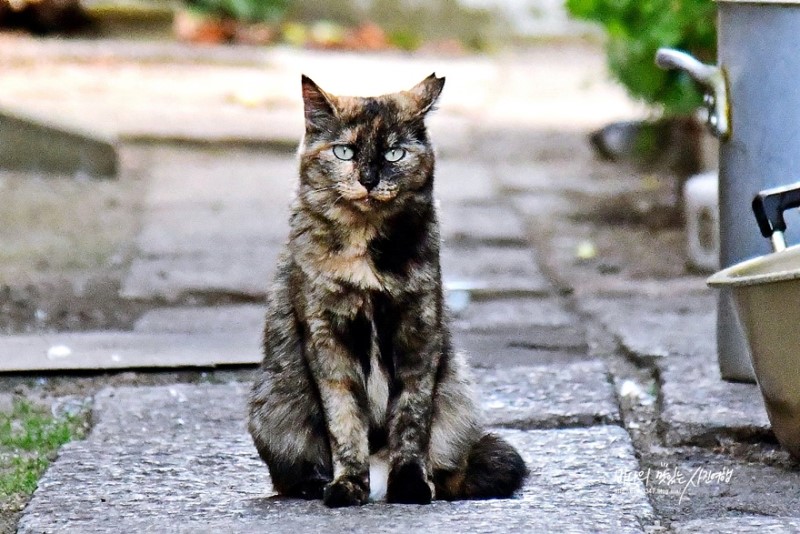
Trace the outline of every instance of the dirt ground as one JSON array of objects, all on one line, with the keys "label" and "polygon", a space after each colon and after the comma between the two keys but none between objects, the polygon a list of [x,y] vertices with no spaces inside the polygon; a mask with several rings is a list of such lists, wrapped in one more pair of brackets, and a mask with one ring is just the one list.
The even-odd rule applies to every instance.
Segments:
[{"label": "dirt ground", "polygon": [[0,333],[127,328],[140,309],[117,298],[121,278],[134,253],[133,243],[141,223],[142,201],[145,190],[141,150],[122,149],[121,157],[126,169],[117,180],[100,180],[83,177],[14,171],[0,171],[0,195],[3,199],[3,208],[0,212],[0,311]]}]

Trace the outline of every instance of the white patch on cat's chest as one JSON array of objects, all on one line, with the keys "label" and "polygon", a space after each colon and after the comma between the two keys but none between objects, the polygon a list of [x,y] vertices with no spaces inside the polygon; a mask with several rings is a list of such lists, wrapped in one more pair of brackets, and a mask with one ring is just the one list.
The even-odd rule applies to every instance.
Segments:
[{"label": "white patch on cat's chest", "polygon": [[385,426],[389,397],[389,389],[388,380],[385,372],[378,362],[377,354],[373,354],[370,361],[370,372],[367,381],[367,390],[370,419],[373,425],[377,427],[381,427]]},{"label": "white patch on cat's chest", "polygon": [[370,500],[374,502],[385,500],[388,483],[389,465],[385,454],[374,454],[369,457],[370,477]]}]

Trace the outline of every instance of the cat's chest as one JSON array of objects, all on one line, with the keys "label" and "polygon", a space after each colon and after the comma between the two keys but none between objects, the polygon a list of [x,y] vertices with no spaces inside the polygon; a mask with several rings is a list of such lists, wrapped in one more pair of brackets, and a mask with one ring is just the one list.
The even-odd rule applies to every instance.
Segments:
[{"label": "cat's chest", "polygon": [[359,289],[372,291],[385,289],[385,279],[377,269],[370,253],[369,242],[375,234],[365,231],[354,231],[334,247],[330,249],[319,258],[319,267],[322,272],[335,279],[346,283]]},{"label": "cat's chest", "polygon": [[320,267],[323,272],[336,280],[364,290],[380,290],[384,288],[384,283],[380,275],[375,268],[374,264],[368,253],[358,253],[354,251],[344,251],[322,259]]}]

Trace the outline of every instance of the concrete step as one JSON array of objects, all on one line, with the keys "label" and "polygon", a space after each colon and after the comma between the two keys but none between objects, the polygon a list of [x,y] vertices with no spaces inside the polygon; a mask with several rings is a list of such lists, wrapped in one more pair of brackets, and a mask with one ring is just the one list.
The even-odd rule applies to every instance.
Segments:
[{"label": "concrete step", "polygon": [[260,336],[256,333],[213,333],[209,334],[114,332],[87,332],[81,333],[46,334],[8,336],[0,338],[0,372],[79,371],[97,371],[101,370],[175,368],[205,368],[226,365],[256,364],[260,359]]},{"label": "concrete step", "polygon": [[[67,444],[43,478],[19,522],[19,533],[78,531],[86,533],[107,532],[111,524],[116,531],[135,532],[310,532],[410,532],[451,533],[454,527],[468,532],[644,532],[644,526],[653,522],[653,513],[641,481],[634,476],[639,467],[628,434],[618,426],[544,430],[496,430],[519,449],[532,472],[520,496],[512,499],[487,501],[437,502],[428,506],[405,506],[376,503],[359,508],[331,510],[316,502],[275,498],[266,467],[261,462],[244,427],[246,384],[181,386],[109,389],[98,396],[93,416],[96,426],[86,441]],[[514,397],[514,391],[496,390],[508,402],[527,403]],[[489,413],[489,423],[499,421]]]},{"label": "concrete step", "polygon": [[80,127],[48,117],[22,113],[5,108],[0,108],[0,168],[5,169],[95,178],[111,178],[116,177],[119,167],[118,143],[113,136],[104,135],[100,132]]},{"label": "concrete step", "polygon": [[[261,339],[266,304],[246,304],[222,306],[157,308],[147,312],[138,319],[131,331],[109,331],[15,335],[0,337],[0,372],[90,370],[141,368],[212,367],[220,365],[254,365],[261,360]],[[551,297],[463,301],[463,308],[454,311],[452,323],[455,349],[465,351],[474,365],[485,367],[532,364],[542,360],[540,351],[546,352],[546,361],[569,361],[586,358],[587,346],[586,336],[578,317],[564,310],[560,302]]]}]

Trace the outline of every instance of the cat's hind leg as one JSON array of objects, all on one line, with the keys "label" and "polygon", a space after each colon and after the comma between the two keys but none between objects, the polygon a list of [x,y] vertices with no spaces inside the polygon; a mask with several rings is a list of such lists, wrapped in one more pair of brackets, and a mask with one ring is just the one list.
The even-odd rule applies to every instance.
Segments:
[{"label": "cat's hind leg", "polygon": [[324,487],[332,480],[331,456],[321,410],[307,378],[299,376],[301,369],[277,373],[263,372],[256,381],[251,395],[249,429],[260,456],[267,464],[275,490],[282,495],[307,499],[322,499]]},{"label": "cat's hind leg", "polygon": [[260,456],[267,464],[275,490],[282,495],[307,499],[320,499],[333,474],[330,448],[320,399],[303,356],[302,329],[294,317],[285,297],[275,299],[267,318],[264,339],[265,357],[250,394],[248,427]]}]

